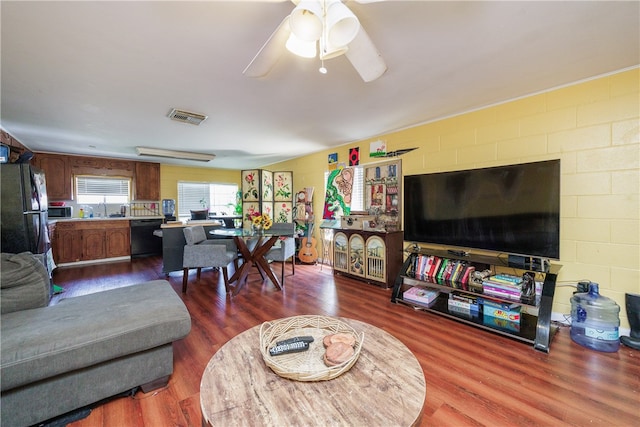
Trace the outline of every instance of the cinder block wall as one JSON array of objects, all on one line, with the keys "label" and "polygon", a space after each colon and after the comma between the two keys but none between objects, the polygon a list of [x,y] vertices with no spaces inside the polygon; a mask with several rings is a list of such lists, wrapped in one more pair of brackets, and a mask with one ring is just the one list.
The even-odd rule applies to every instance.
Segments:
[{"label": "cinder block wall", "polygon": [[568,314],[573,286],[578,280],[588,279],[599,283],[602,294],[616,300],[621,307],[621,327],[629,328],[624,307],[625,292],[640,293],[640,70],[636,68],[494,106],[375,137],[290,161],[268,166],[267,169],[290,170],[294,171],[294,187],[296,191],[309,186],[315,187],[314,211],[321,213],[327,155],[337,151],[339,162],[348,162],[347,152],[350,147],[360,147],[361,164],[376,161],[368,157],[370,141],[386,140],[388,151],[414,147],[419,149],[402,156],[403,175],[500,165],[561,158],[561,271],[553,309],[554,313]]}]

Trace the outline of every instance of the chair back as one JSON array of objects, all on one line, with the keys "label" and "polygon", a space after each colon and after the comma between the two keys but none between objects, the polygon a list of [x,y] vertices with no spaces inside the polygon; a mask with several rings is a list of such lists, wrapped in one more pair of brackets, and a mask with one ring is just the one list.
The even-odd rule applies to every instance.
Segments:
[{"label": "chair back", "polygon": [[267,232],[271,231],[272,232],[277,233],[290,234],[292,237],[295,231],[295,224],[293,223],[273,223],[271,228]]},{"label": "chair back", "polygon": [[183,228],[183,231],[187,245],[191,246],[192,245],[196,245],[206,240],[207,240],[206,234],[203,226],[200,225],[196,226],[188,226]]}]

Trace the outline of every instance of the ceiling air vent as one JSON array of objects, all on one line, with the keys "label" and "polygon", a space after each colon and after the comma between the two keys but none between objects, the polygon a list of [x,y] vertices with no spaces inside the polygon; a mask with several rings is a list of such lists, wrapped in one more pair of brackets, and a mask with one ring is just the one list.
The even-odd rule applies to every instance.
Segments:
[{"label": "ceiling air vent", "polygon": [[172,109],[168,116],[171,119],[177,121],[191,124],[198,125],[204,121],[209,117],[202,114],[186,111],[184,110]]}]

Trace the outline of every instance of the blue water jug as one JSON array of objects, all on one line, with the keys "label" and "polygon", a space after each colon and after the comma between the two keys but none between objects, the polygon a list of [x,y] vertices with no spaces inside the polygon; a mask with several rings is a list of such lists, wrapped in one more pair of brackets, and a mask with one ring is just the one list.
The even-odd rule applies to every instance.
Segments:
[{"label": "blue water jug", "polygon": [[602,352],[616,352],[619,348],[619,314],[620,308],[616,302],[599,294],[599,284],[591,282],[589,286],[589,291],[585,293],[576,293],[571,298],[571,330],[570,335],[573,341],[585,347]]}]

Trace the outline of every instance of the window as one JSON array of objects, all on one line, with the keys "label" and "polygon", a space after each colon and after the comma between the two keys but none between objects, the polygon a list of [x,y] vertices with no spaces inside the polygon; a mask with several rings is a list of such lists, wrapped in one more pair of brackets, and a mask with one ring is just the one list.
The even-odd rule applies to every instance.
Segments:
[{"label": "window", "polygon": [[[363,187],[364,179],[364,168],[360,166],[355,166],[357,167],[353,167],[354,171],[353,185],[352,190],[352,195],[350,207],[351,211],[364,211],[364,191]],[[326,195],[326,186],[329,175],[329,172],[325,172],[324,177],[325,191]]]},{"label": "window", "polygon": [[97,204],[101,203],[116,204],[124,204],[129,203],[130,195],[130,179],[125,178],[121,178],[86,176],[75,176],[75,184],[77,200],[78,204]]},{"label": "window", "polygon": [[191,217],[190,210],[199,210],[209,208],[210,213],[219,215],[224,214],[234,215],[234,210],[238,188],[237,184],[196,183],[198,182],[178,182],[178,217]]}]

